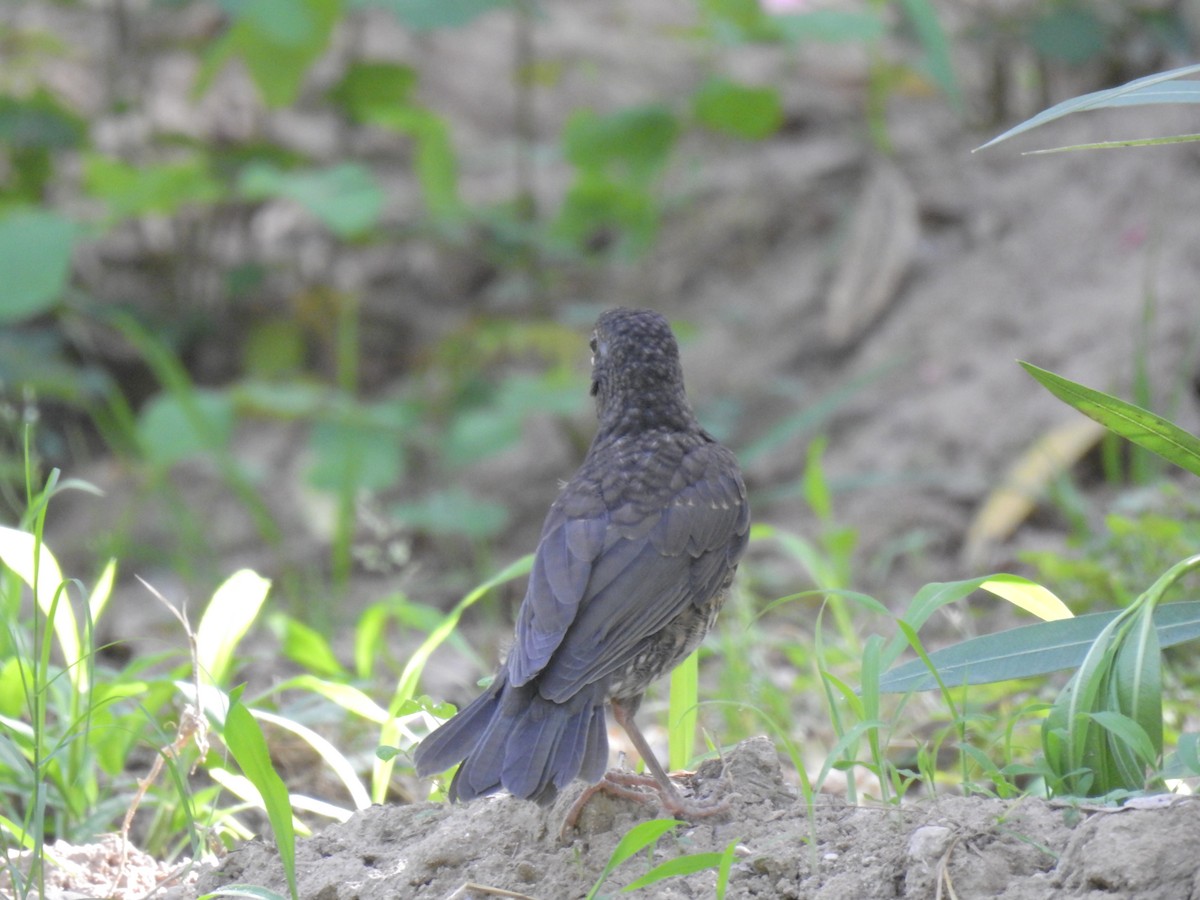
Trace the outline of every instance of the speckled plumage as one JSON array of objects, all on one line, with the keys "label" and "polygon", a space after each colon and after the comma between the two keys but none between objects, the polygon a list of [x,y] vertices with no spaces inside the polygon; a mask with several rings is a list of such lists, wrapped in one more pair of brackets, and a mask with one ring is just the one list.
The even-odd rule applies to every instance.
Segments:
[{"label": "speckled plumage", "polygon": [[679,663],[701,642],[724,602],[749,533],[749,509],[736,458],[700,427],[687,403],[676,342],[665,319],[652,311],[617,309],[602,314],[593,333],[592,394],[596,399],[599,428],[584,462],[553,503],[543,527],[525,599],[519,610],[513,647],[489,689],[421,743],[415,757],[418,775],[430,775],[462,762],[449,791],[452,799],[466,800],[504,789],[517,796],[549,803],[572,779],[600,780],[608,763],[604,702],[617,701],[631,718],[647,686]]}]

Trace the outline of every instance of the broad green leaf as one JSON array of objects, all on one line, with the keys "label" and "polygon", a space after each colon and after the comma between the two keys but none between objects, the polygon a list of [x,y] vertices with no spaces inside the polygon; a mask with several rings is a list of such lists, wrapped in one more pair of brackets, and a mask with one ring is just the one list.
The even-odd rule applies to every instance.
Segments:
[{"label": "broad green leaf", "polygon": [[725,78],[715,77],[705,82],[692,98],[693,113],[698,122],[715,131],[749,140],[760,140],[776,132],[783,122],[783,113],[778,91],[773,87],[753,87],[742,85]]},{"label": "broad green leaf", "polygon": [[242,772],[260,793],[275,837],[276,846],[287,877],[291,898],[298,900],[295,873],[295,834],[292,819],[292,808],[287,788],[273,766],[268,747],[260,727],[244,705],[234,696],[227,714],[222,737]]},{"label": "broad green leaf", "polygon": [[35,209],[18,209],[0,217],[0,300],[0,325],[14,323],[49,310],[56,304],[66,287],[77,228],[72,222],[56,213]]},{"label": "broad green leaf", "polygon": [[1019,576],[1008,574],[998,574],[990,577],[980,585],[981,589],[986,590],[1031,613],[1046,621],[1051,621],[1071,618],[1073,614],[1060,599],[1044,586]]},{"label": "broad green leaf", "polygon": [[1200,440],[1172,423],[1144,409],[1099,391],[1088,388],[1026,362],[1020,362],[1021,366],[1054,395],[1115,433],[1143,447],[1194,474],[1200,475]]},{"label": "broad green leaf", "polygon": [[242,569],[231,576],[217,589],[202,616],[196,632],[197,663],[202,674],[213,685],[220,686],[231,672],[234,651],[251,626],[266,598],[271,582],[249,569]]},{"label": "broad green leaf", "polygon": [[1188,88],[1177,94],[1173,101],[1158,89],[1165,82],[1200,72],[1200,65],[1190,65],[1136,79],[1116,88],[1089,93],[1060,103],[1019,124],[976,149],[981,150],[1054,120],[1076,112],[1115,106],[1136,105],[1140,103],[1178,102],[1200,102],[1200,95]]},{"label": "broad green leaf", "polygon": [[59,643],[71,682],[77,692],[83,693],[88,689],[87,667],[84,663],[77,621],[66,590],[66,583],[58,563],[50,549],[32,534],[0,525],[0,561],[12,571],[34,592],[37,605],[51,621],[54,633]]},{"label": "broad green leaf", "polygon": [[[1057,621],[1041,622],[979,637],[930,653],[929,657],[948,686],[983,684],[1039,675],[1080,666],[1095,638],[1124,611],[1094,613]],[[1160,605],[1155,611],[1154,620],[1161,648],[1200,638],[1200,600]],[[937,689],[936,681],[921,661],[913,660],[891,669],[881,680],[880,689],[885,692],[923,691]]]}]

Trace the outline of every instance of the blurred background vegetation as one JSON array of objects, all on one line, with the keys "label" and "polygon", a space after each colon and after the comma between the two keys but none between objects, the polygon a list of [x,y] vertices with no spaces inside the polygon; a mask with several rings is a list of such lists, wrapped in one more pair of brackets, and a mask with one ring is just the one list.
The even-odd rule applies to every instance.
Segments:
[{"label": "blurred background vegetation", "polygon": [[[298,669],[369,683],[377,675],[362,648],[384,652],[390,620],[393,677],[448,603],[531,547],[557,479],[571,472],[591,437],[585,334],[599,310],[617,303],[663,307],[686,345],[713,331],[733,333],[692,386],[702,420],[747,463],[757,520],[776,523],[782,552],[751,554],[743,589],[762,603],[735,607],[719,639],[728,696],[779,677],[807,679],[808,622],[792,616],[765,646],[754,629],[764,602],[811,587],[840,588],[885,582],[892,558],[932,550],[919,528],[894,536],[868,560],[856,555],[858,523],[840,522],[823,468],[824,435],[832,416],[889,374],[886,366],[813,396],[787,376],[750,386],[738,379],[738,325],[754,312],[751,291],[733,291],[724,309],[691,307],[698,197],[749,190],[728,175],[751,147],[821,145],[828,158],[796,157],[833,181],[894,154],[897,102],[933,107],[937,128],[980,134],[1072,94],[1117,83],[1196,55],[1197,9],[1183,0],[937,3],[933,0],[694,0],[633,8],[609,2],[563,6],[511,0],[9,0],[0,16],[0,519],[16,525],[30,512],[30,492],[54,468],[98,486],[107,496],[63,495],[48,519],[47,539],[72,572],[89,577],[114,557],[127,591],[140,573],[169,595],[205,597],[232,571],[246,565],[274,579],[275,643],[243,664],[273,674],[284,656]],[[1054,550],[1026,561],[1079,587],[1080,603],[1122,602],[1193,539],[1176,497],[1130,502],[1103,528],[1069,481],[1056,481],[1052,507],[1086,553],[1069,559]],[[748,222],[724,237],[732,282],[754,270],[754,239],[790,234],[788,222]],[[779,722],[820,701],[791,685],[760,700]],[[817,200],[794,213],[808,235],[845,229]],[[625,49],[585,30],[594,21],[646,29]],[[851,611],[834,608],[844,659],[861,656]],[[811,540],[800,541],[781,503],[800,498]],[[506,633],[511,611],[504,606],[483,611],[483,629]],[[488,671],[493,653],[455,635],[456,648]],[[760,719],[729,711],[745,731],[761,730]],[[139,592],[134,623],[156,607]],[[1109,485],[1127,472],[1110,452]],[[638,54],[640,80],[631,79],[626,54]],[[784,446],[789,466],[764,464]],[[820,145],[827,128],[845,139]],[[510,608],[520,591],[497,592]],[[105,652],[127,661],[121,642]]]}]

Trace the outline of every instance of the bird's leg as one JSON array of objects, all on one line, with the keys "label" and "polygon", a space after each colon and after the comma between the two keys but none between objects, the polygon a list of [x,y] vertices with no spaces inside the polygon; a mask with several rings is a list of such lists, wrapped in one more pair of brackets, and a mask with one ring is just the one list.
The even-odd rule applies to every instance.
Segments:
[{"label": "bird's leg", "polygon": [[620,701],[613,699],[611,705],[615,720],[625,731],[653,777],[654,783],[645,785],[658,789],[663,809],[674,816],[689,819],[709,816],[724,811],[728,806],[728,801],[704,803],[685,800],[674,783],[658,761],[648,742],[636,724],[634,717],[637,706],[636,700],[627,706]]},{"label": "bird's leg", "polygon": [[559,834],[564,838],[575,825],[583,809],[594,795],[601,792],[645,803],[652,799],[651,791],[657,794],[661,807],[673,816],[687,819],[700,818],[725,811],[728,807],[728,799],[712,803],[702,803],[686,800],[661,765],[634,720],[639,698],[624,705],[615,699],[610,701],[615,720],[625,731],[650,772],[650,776],[615,770],[607,771],[600,781],[584,790],[568,810]]}]

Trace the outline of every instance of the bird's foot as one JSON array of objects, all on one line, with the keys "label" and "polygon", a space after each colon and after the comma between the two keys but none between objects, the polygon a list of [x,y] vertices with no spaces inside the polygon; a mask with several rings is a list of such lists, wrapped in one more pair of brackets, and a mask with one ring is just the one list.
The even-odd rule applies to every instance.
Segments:
[{"label": "bird's foot", "polygon": [[728,798],[705,801],[685,799],[671,781],[665,787],[656,778],[622,770],[610,770],[596,783],[586,788],[573,803],[565,816],[560,832],[560,839],[566,840],[569,834],[575,827],[584,808],[597,793],[604,793],[642,803],[657,802],[661,809],[676,818],[690,820],[715,815],[726,811],[729,806]]}]

